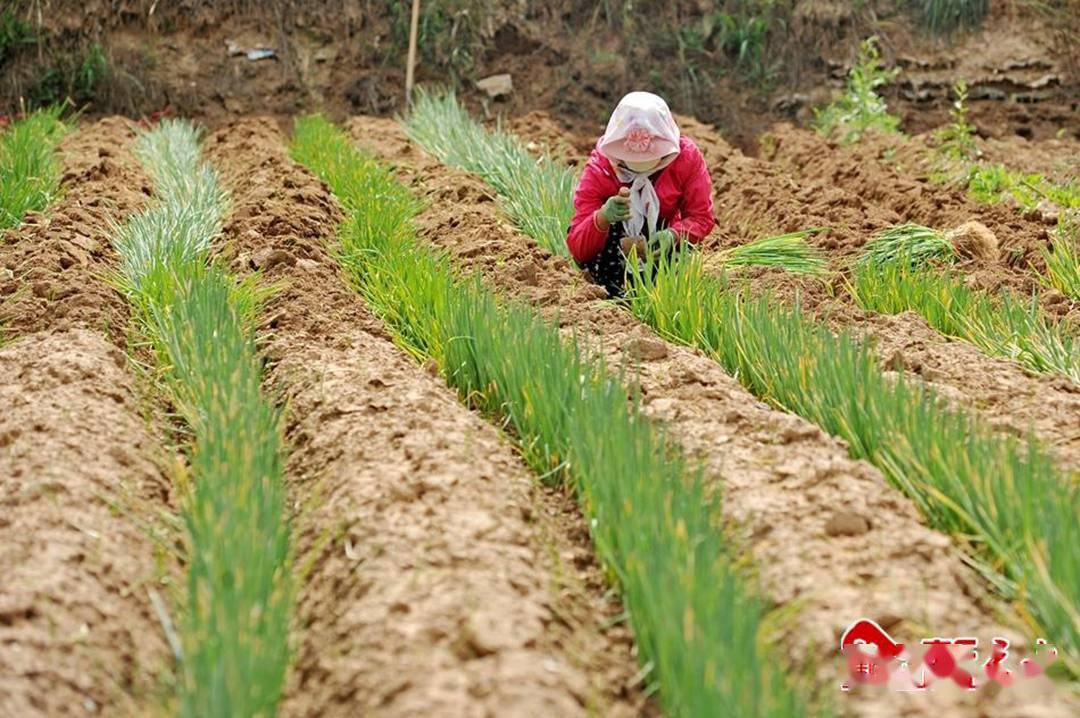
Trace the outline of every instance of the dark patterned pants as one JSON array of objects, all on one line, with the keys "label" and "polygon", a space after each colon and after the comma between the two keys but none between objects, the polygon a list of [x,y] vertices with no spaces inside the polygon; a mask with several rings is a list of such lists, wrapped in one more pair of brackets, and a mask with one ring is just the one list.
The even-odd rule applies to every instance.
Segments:
[{"label": "dark patterned pants", "polygon": [[[604,247],[598,255],[591,260],[580,265],[587,273],[591,281],[606,288],[611,298],[621,298],[625,296],[626,283],[632,281],[633,276],[627,272],[624,255],[621,250],[620,243],[625,236],[624,226],[620,223],[611,224]],[[658,229],[664,228],[662,222]]]}]

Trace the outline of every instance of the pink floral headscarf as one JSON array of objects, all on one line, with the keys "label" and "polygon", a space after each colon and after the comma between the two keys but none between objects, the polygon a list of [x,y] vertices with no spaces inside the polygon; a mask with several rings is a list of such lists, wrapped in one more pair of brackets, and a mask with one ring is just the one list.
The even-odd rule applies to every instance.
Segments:
[{"label": "pink floral headscarf", "polygon": [[618,161],[631,162],[656,160],[679,151],[680,131],[665,101],[657,95],[646,92],[631,92],[621,100],[612,114],[605,132],[598,145],[601,152],[614,164]]},{"label": "pink floral headscarf", "polygon": [[[598,149],[612,164],[620,181],[630,187],[630,218],[622,223],[627,236],[640,236],[647,225],[649,237],[654,234],[659,213],[659,200],[649,177],[674,161],[679,152],[680,131],[665,101],[655,94],[644,92],[631,92],[624,97],[613,112],[604,135],[597,144]],[[661,159],[659,164],[645,172],[636,172],[619,162],[647,162]]]}]

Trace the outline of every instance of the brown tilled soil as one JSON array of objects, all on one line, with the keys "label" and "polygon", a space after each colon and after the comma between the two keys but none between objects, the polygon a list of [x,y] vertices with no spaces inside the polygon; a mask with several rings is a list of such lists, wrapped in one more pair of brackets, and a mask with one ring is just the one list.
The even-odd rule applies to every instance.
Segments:
[{"label": "brown tilled soil", "polygon": [[109,119],[79,129],[65,141],[61,152],[66,196],[55,205],[6,235],[1,245],[0,326],[10,340],[0,353],[0,576],[0,715],[142,714],[160,686],[160,676],[170,660],[160,624],[151,609],[150,592],[172,563],[168,549],[156,547],[148,532],[168,499],[168,482],[160,469],[161,452],[145,420],[121,349],[126,319],[125,303],[101,278],[113,255],[105,235],[108,217],[118,218],[144,201],[144,180],[126,146],[132,134],[125,120]]},{"label": "brown tilled soil", "polygon": [[75,329],[37,332],[0,349],[0,563],[0,716],[135,714],[160,686],[158,680],[170,657],[161,627],[152,610],[149,593],[158,583],[162,566],[155,560],[156,546],[144,529],[155,517],[130,515],[134,505],[161,506],[169,489],[154,459],[160,452],[140,412],[123,353],[96,331]]},{"label": "brown tilled soil", "polygon": [[775,164],[747,155],[728,143],[710,126],[687,117],[678,117],[681,131],[697,143],[709,167],[714,187],[714,204],[719,226],[706,243],[727,246],[744,244],[759,237],[814,228],[829,228],[807,239],[836,259],[856,253],[874,231],[899,221],[899,215],[891,209],[868,203],[861,198],[836,187],[820,187],[801,184]]},{"label": "brown tilled soil", "polygon": [[233,122],[209,137],[205,150],[232,186],[234,204],[220,252],[238,272],[262,269],[266,281],[285,285],[266,310],[272,383],[288,398],[289,484],[296,502],[296,555],[302,583],[297,613],[297,653],[282,713],[293,716],[393,716],[630,715],[653,711],[631,684],[637,669],[626,627],[601,627],[622,609],[605,595],[601,577],[586,548],[587,530],[561,496],[543,492],[499,431],[460,404],[454,392],[394,346],[353,289],[348,288],[328,250],[341,215],[327,188],[286,157],[283,136],[268,118]]},{"label": "brown tilled soil", "polygon": [[20,227],[0,236],[0,331],[9,336],[47,329],[54,330],[75,327],[93,327],[108,334],[112,342],[123,342],[128,314],[125,300],[102,279],[115,265],[116,255],[108,238],[109,220],[121,221],[126,215],[139,209],[151,192],[150,183],[127,147],[134,136],[133,124],[123,118],[111,117],[77,129],[60,144],[64,196],[43,213],[30,213]]},{"label": "brown tilled soil", "polygon": [[[815,192],[830,192],[860,202],[860,211],[884,210],[893,212],[899,222],[914,222],[942,230],[953,229],[972,219],[982,223],[995,235],[999,248],[998,260],[966,268],[966,272],[975,284],[991,290],[1006,286],[1027,295],[1036,292],[1045,295],[1043,305],[1058,314],[1068,313],[1072,307],[1064,296],[1044,288],[1039,284],[1037,273],[1045,267],[1040,253],[1049,246],[1050,232],[1057,220],[1050,215],[1023,215],[1017,208],[1004,203],[988,205],[975,202],[960,186],[936,184],[930,181],[928,166],[915,140],[879,134],[848,147],[842,147],[811,131],[780,124],[773,129],[764,144],[764,156],[772,160],[800,186]],[[899,162],[891,155],[904,146]],[[869,239],[871,232],[861,237],[862,241]]]},{"label": "brown tilled soil", "polygon": [[[687,451],[703,461],[713,481],[723,486],[726,517],[740,526],[769,601],[797,609],[797,620],[778,627],[777,645],[790,663],[815,674],[820,691],[830,693],[838,683],[835,642],[855,617],[872,616],[894,633],[910,639],[943,632],[983,636],[1016,634],[997,625],[982,588],[959,558],[947,537],[925,527],[909,501],[889,487],[877,469],[848,457],[846,447],[807,422],[759,403],[713,362],[696,352],[663,342],[626,313],[597,297],[604,293],[587,284],[565,259],[554,257],[512,229],[496,209],[489,190],[476,179],[443,166],[410,144],[393,121],[360,117],[349,121],[351,136],[397,168],[399,175],[430,203],[418,220],[420,237],[446,250],[461,267],[477,271],[503,292],[530,301],[603,351],[614,364],[629,361],[635,366],[647,415],[668,425]],[[935,697],[946,703],[930,705],[908,696],[842,701],[843,711],[859,715],[925,715],[946,710],[949,715],[1020,715],[1016,698],[1003,694]],[[1035,707],[1052,715],[1067,715],[1070,709],[1051,703]]]},{"label": "brown tilled soil", "polygon": [[[1080,139],[1067,137],[1030,140],[1013,135],[997,138],[977,139],[980,160],[990,163],[1002,164],[1018,171],[1041,174],[1055,183],[1080,183]],[[917,140],[923,154],[928,153],[927,138],[919,136]]]}]

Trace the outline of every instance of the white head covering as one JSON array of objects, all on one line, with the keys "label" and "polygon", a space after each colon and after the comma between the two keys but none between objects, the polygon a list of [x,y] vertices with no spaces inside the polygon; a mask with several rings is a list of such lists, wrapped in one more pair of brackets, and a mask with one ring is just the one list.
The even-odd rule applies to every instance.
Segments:
[{"label": "white head covering", "polygon": [[[641,235],[647,221],[650,236],[655,232],[659,211],[659,201],[649,176],[672,163],[679,153],[680,132],[666,102],[655,94],[644,92],[631,92],[621,100],[612,114],[603,137],[598,142],[599,151],[611,161],[620,182],[630,185],[630,218],[622,223],[628,237]],[[619,163],[657,161],[658,165],[646,171],[638,173]]]}]

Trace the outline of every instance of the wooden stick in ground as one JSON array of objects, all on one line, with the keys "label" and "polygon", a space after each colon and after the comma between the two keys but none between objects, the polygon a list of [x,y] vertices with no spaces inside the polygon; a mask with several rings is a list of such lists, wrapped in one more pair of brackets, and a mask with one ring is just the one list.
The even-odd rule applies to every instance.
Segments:
[{"label": "wooden stick in ground", "polygon": [[417,42],[419,13],[420,7],[420,0],[413,0],[412,4],[406,78],[406,106],[411,108],[411,99],[414,82],[414,76]]}]

